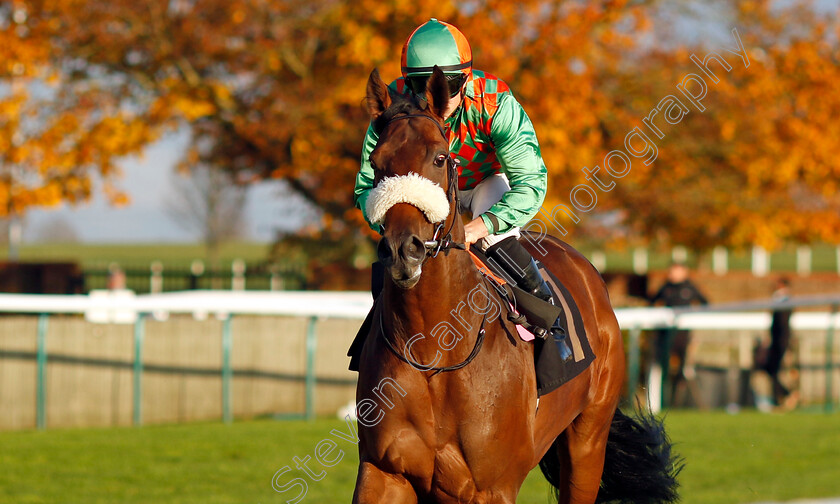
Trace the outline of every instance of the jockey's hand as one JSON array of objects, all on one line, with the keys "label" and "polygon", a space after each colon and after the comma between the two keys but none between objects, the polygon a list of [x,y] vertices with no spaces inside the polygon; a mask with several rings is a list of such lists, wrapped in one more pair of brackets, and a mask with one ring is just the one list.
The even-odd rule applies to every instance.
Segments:
[{"label": "jockey's hand", "polygon": [[467,247],[479,240],[489,235],[487,228],[483,220],[479,217],[465,225],[465,243]]}]

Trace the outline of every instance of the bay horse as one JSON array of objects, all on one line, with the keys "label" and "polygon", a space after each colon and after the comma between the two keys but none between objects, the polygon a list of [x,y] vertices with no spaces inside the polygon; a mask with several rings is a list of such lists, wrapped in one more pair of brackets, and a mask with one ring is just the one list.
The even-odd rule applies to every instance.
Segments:
[{"label": "bay horse", "polygon": [[504,317],[486,310],[487,303],[476,301],[476,288],[484,281],[463,246],[465,229],[458,210],[456,173],[443,127],[443,115],[449,96],[444,74],[437,67],[427,83],[425,99],[391,94],[375,69],[368,80],[366,102],[374,128],[381,134],[371,157],[377,189],[395,192],[377,195],[380,213],[384,228],[377,252],[386,269],[386,281],[361,356],[357,396],[360,462],[353,503],[436,503],[513,504],[529,471],[539,464],[561,503],[628,502],[676,502],[676,467],[661,423],[651,416],[630,417],[617,410],[626,371],[621,335],[603,280],[591,264],[568,244],[546,235],[539,245],[550,252],[539,259],[563,282],[580,308],[595,360],[584,372],[538,400],[533,345],[519,340],[515,327]]}]

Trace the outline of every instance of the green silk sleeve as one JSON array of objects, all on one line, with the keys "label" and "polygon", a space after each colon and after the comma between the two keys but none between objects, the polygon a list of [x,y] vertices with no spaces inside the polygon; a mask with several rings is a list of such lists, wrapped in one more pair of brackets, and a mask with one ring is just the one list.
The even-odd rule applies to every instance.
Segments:
[{"label": "green silk sleeve", "polygon": [[547,183],[547,170],[542,158],[537,138],[532,123],[523,108],[511,94],[507,93],[500,96],[499,108],[493,118],[491,126],[491,138],[496,149],[496,155],[509,182],[511,189],[505,193],[501,200],[491,207],[488,211],[495,219],[484,214],[482,218],[491,234],[499,234],[524,225],[536,215],[545,198]]},{"label": "green silk sleeve", "polygon": [[374,184],[374,173],[369,158],[378,141],[378,137],[371,124],[368,128],[364,141],[362,149],[360,170],[356,177],[354,192],[354,205],[361,210],[365,219],[371,228],[381,233],[380,225],[371,224],[366,213],[366,203]]}]

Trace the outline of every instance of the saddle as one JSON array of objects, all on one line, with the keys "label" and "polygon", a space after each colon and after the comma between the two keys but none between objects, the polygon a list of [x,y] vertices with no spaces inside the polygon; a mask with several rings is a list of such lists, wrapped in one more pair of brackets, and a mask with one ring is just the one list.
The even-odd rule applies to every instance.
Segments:
[{"label": "saddle", "polygon": [[[515,323],[522,339],[533,342],[538,395],[542,396],[556,389],[580,374],[591,364],[595,357],[588,340],[579,308],[566,287],[541,263],[537,261],[539,271],[552,292],[552,302],[548,303],[505,280],[507,274],[499,264],[486,258],[476,246],[469,249],[473,260],[479,270],[494,286],[502,298],[506,300],[509,310],[508,319]],[[572,359],[563,361],[564,344],[572,350]]]}]

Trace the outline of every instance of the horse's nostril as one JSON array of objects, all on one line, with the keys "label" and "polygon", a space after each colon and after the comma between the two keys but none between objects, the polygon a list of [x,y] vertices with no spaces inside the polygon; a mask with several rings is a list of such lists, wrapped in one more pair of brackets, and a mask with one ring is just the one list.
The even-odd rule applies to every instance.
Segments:
[{"label": "horse's nostril", "polygon": [[425,255],[425,246],[423,241],[415,235],[413,235],[405,241],[401,250],[401,254],[405,260],[409,260],[418,261],[422,260]]},{"label": "horse's nostril", "polygon": [[391,248],[387,238],[383,237],[379,242],[377,248],[377,255],[380,261],[386,264],[391,261],[393,256]]}]

